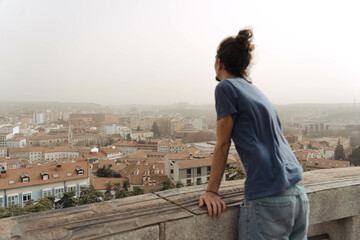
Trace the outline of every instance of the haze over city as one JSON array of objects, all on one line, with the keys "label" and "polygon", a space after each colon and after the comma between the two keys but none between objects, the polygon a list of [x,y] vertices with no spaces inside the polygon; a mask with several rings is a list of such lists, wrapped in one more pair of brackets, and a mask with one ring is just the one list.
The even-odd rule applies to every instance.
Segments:
[{"label": "haze over city", "polygon": [[311,103],[351,103],[360,99],[359,41],[360,37],[357,25],[360,20],[356,1],[304,1],[298,2],[278,1],[126,1],[16,1],[2,0],[0,4],[0,81],[2,88],[1,101],[35,101],[90,102],[102,104],[169,104],[179,102],[188,102],[194,104],[214,104],[215,73],[213,66],[217,46],[225,36],[236,35],[241,28],[248,26],[253,28],[256,47],[251,77],[254,83],[276,104]]}]

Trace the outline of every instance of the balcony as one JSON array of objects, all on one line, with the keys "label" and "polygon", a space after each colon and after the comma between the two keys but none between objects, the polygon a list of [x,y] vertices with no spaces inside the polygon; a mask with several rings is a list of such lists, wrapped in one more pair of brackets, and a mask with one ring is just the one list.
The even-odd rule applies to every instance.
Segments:
[{"label": "balcony", "polygon": [[[153,194],[148,194],[94,204],[15,217],[0,220],[0,239],[120,239],[175,240],[221,239],[228,240],[237,239],[237,230],[239,207],[243,200],[243,180],[222,182],[220,192],[228,207],[220,218],[213,219],[208,216],[206,209],[198,207],[198,197],[204,193],[206,185],[196,186],[169,190]],[[352,168],[320,170],[304,173],[304,183],[309,197],[311,210],[310,218],[309,239],[334,239],[355,240],[360,239],[360,168]]]}]

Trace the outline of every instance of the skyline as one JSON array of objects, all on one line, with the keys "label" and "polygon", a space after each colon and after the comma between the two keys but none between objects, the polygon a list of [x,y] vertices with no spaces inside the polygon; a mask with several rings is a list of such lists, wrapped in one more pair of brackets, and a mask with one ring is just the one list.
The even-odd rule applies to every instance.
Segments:
[{"label": "skyline", "polygon": [[356,14],[355,3],[340,4],[329,1],[304,1],[300,3],[255,1],[248,3],[233,1],[185,1],[179,2],[155,1],[151,2],[135,1],[128,3],[112,1],[31,1],[14,1],[2,0],[0,4],[0,49],[0,83],[4,88],[0,101],[63,102],[97,103],[103,105],[121,105],[138,104],[159,105],[186,102],[193,104],[213,104],[216,83],[213,65],[217,46],[224,37],[237,34],[241,27],[252,26],[254,33],[255,53],[250,75],[255,83],[274,104],[281,105],[300,103],[347,103],[360,102],[359,59],[360,49],[357,45],[360,39],[356,24],[360,19]]}]

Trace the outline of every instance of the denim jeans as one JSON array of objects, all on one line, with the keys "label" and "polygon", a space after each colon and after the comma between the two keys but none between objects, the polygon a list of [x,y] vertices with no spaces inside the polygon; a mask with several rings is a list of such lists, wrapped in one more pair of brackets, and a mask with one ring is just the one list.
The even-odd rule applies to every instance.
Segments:
[{"label": "denim jeans", "polygon": [[306,240],[309,221],[309,212],[310,210],[308,197],[305,192],[304,186],[299,182],[282,193],[267,197],[250,200],[244,200],[244,203],[240,207],[238,230],[238,240],[290,240]]}]

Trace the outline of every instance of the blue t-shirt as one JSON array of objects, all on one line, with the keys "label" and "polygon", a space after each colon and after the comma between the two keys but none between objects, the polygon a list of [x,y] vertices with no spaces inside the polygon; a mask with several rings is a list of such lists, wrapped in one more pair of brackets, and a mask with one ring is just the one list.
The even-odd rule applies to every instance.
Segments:
[{"label": "blue t-shirt", "polygon": [[224,79],[218,84],[215,90],[215,96],[217,116],[217,121],[228,115],[232,115],[233,123],[232,138],[238,153],[239,154],[247,175],[245,183],[245,199],[252,199],[269,196],[282,192],[302,179],[302,168],[289,145],[283,134],[280,121],[277,113],[274,107],[263,93],[254,85],[241,78]]}]

